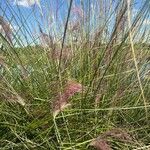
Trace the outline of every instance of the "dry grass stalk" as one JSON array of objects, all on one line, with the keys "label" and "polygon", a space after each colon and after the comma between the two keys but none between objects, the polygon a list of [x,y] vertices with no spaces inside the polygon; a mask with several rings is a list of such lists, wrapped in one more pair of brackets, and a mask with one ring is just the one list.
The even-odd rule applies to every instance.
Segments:
[{"label": "dry grass stalk", "polygon": [[40,38],[41,46],[45,48],[49,47],[52,48],[53,46],[53,38],[49,35],[43,32],[42,28],[39,26],[40,36]]},{"label": "dry grass stalk", "polygon": [[82,8],[77,6],[76,6],[72,8],[72,13],[75,15],[77,15],[77,17],[82,18],[84,17],[84,13]]},{"label": "dry grass stalk", "polygon": [[52,44],[51,39],[46,33],[41,33],[40,37],[41,41],[41,46],[45,48],[47,47],[51,47]]},{"label": "dry grass stalk", "polygon": [[69,23],[69,31],[71,32],[78,31],[80,28],[80,21],[78,20],[74,22],[73,21]]},{"label": "dry grass stalk", "polygon": [[1,97],[0,98],[3,99],[8,102],[13,103],[18,103],[23,106],[25,106],[25,102],[24,102],[23,98],[22,98],[16,93],[12,93],[12,92],[8,90],[6,91],[2,91]]},{"label": "dry grass stalk", "polygon": [[106,62],[106,64],[110,64],[109,63],[113,56],[113,47],[115,42],[116,44],[118,32],[119,28],[120,30],[120,26],[123,22],[124,25],[124,19],[126,19],[125,15],[126,15],[127,10],[127,6],[125,2],[123,9],[122,9],[119,11],[119,15],[118,15],[115,23],[113,32],[112,33],[111,38],[109,42],[106,47],[105,54],[104,58]]},{"label": "dry grass stalk", "polygon": [[69,31],[72,32],[77,31],[75,32],[79,31],[80,27],[81,28],[80,24],[81,26],[81,22],[83,22],[84,13],[82,9],[82,8],[76,6],[72,8],[73,19],[74,17],[73,21],[70,21],[69,26]]},{"label": "dry grass stalk", "polygon": [[5,66],[5,57],[2,55],[0,55],[0,65]]},{"label": "dry grass stalk", "polygon": [[[71,48],[67,47],[64,47],[63,51],[62,49],[62,54],[61,59],[64,60],[64,61],[71,60],[71,59],[73,56],[73,50],[72,52]],[[59,60],[60,58],[61,53],[60,49],[55,48],[55,50],[54,48],[51,54],[52,59],[57,60]]]},{"label": "dry grass stalk", "polygon": [[115,20],[116,33],[114,39],[115,37],[115,43],[117,43],[121,41],[121,38],[123,38],[124,34],[127,24],[126,25],[127,21],[126,7],[127,8],[126,2],[123,2],[122,5],[121,9],[118,9],[117,11],[116,22]]},{"label": "dry grass stalk", "polygon": [[29,74],[27,70],[28,69],[24,69],[26,68],[21,66],[21,74],[20,75],[23,80],[27,80],[29,78]]},{"label": "dry grass stalk", "polygon": [[95,107],[99,107],[98,106],[102,97],[101,93],[100,95],[99,93],[97,96],[96,94],[95,103]]},{"label": "dry grass stalk", "polygon": [[1,25],[0,32],[5,35],[2,36],[6,37],[6,38],[11,45],[12,45],[12,29],[10,23],[5,20],[1,15],[0,18],[0,27]]},{"label": "dry grass stalk", "polygon": [[6,62],[6,57],[2,55],[0,55],[0,69],[2,67],[6,69],[8,72],[9,70],[9,69]]},{"label": "dry grass stalk", "polygon": [[69,103],[69,99],[75,94],[82,91],[83,87],[81,84],[74,81],[68,81],[65,87],[63,92],[58,94],[55,99],[53,103],[52,102],[52,106],[53,116],[56,117],[59,113],[59,112],[64,110],[64,109],[70,105],[72,104]]},{"label": "dry grass stalk", "polygon": [[[52,58],[54,60],[58,60],[60,59],[61,51],[59,47],[59,45],[54,43],[53,37],[43,32],[40,26],[39,25],[40,34],[41,46],[45,48],[50,48],[49,52],[48,50],[47,53],[47,54],[50,59]],[[65,46],[67,47],[63,47],[65,48],[63,49],[61,59],[67,61],[65,60],[69,60],[73,57],[73,53],[70,47],[69,46]]]},{"label": "dry grass stalk", "polygon": [[3,86],[3,88],[1,92],[2,94],[1,95],[3,99],[8,101],[11,102],[18,103],[23,106],[25,106],[25,101],[15,90],[5,77],[2,77],[1,83]]}]

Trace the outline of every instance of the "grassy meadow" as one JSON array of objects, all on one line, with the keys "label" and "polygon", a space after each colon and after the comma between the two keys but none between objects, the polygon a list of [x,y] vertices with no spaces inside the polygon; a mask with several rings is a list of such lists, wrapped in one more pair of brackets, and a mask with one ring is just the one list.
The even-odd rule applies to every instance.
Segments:
[{"label": "grassy meadow", "polygon": [[[0,150],[76,150],[90,150],[94,149],[99,150],[150,150],[150,46],[150,31],[148,19],[150,14],[150,4],[149,0],[143,0],[140,4],[140,8],[135,12],[136,1],[124,0],[119,1],[107,0],[87,0],[87,2],[80,0],[78,4],[71,0],[63,2],[67,4],[66,13],[62,21],[54,15],[52,22],[53,28],[48,26],[47,13],[49,10],[48,6],[40,15],[40,19],[35,17],[35,27],[31,22],[27,22],[28,17],[25,18],[23,13],[16,13],[10,3],[6,1],[6,8],[3,8],[0,2],[0,11],[3,18],[12,24],[14,22],[18,24],[18,28],[12,27],[12,31],[8,30],[4,30],[4,34],[0,32],[0,41],[3,45],[0,50]],[[30,15],[37,16],[34,8]],[[7,15],[7,11],[11,11],[11,17]],[[45,21],[44,26],[39,20]],[[5,24],[0,22],[3,29]],[[6,31],[10,32],[8,35]]]}]

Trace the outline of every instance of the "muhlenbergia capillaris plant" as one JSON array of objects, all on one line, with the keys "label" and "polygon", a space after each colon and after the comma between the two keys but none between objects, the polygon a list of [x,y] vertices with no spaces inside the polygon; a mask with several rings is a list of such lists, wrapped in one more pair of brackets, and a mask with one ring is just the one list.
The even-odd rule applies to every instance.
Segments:
[{"label": "muhlenbergia capillaris plant", "polygon": [[55,150],[59,149],[63,150],[92,149],[94,148],[98,150],[126,149],[143,150],[150,149],[150,95],[150,27],[150,4],[149,0],[78,0],[1,0],[0,3],[0,115],[0,149],[37,149],[41,150],[48,149]]}]

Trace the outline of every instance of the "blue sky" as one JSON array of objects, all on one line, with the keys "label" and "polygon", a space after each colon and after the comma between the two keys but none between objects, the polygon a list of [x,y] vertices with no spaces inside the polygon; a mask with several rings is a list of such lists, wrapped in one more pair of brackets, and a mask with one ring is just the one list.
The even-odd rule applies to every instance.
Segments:
[{"label": "blue sky", "polygon": [[[19,21],[21,18],[24,19],[28,18],[27,22],[31,25],[30,23],[32,23],[32,25],[35,25],[37,23],[37,19],[39,21],[42,26],[42,21],[40,15],[40,10],[38,6],[36,5],[34,5],[28,8],[26,7],[14,5],[13,0],[0,0],[0,15],[5,16],[7,16],[7,19],[11,20],[11,17],[16,16],[14,17]],[[57,14],[58,16],[58,18],[56,19],[65,20],[63,19],[67,16],[67,12],[68,4],[69,0],[41,0],[40,2],[45,19],[47,17],[49,17],[49,20],[52,19],[53,16]],[[134,0],[134,9],[139,10],[142,5],[142,3],[146,0]],[[84,1],[85,5],[88,1],[89,0],[74,0],[74,5],[80,5],[80,1]],[[95,3],[96,0],[91,0],[91,2]],[[55,11],[58,10],[57,12]],[[36,19],[35,17],[36,15]]]},{"label": "blue sky", "polygon": [[[25,35],[19,37],[22,38],[27,42],[29,42],[26,40],[30,38],[29,43],[31,39],[35,39],[33,36],[38,32],[38,24],[40,24],[40,25],[44,31],[44,32],[49,33],[52,29],[56,31],[63,32],[63,30],[62,26],[64,25],[64,21],[67,16],[67,13],[69,4],[69,0],[42,0],[40,1],[40,5],[42,9],[42,15],[41,15],[39,6],[35,4],[30,7],[26,7],[15,5],[12,0],[0,0],[0,15],[5,16],[6,19],[10,21],[13,26],[16,30],[19,28],[20,35]],[[145,0],[134,0],[134,11],[139,11],[143,4]],[[82,1],[83,1],[85,6],[88,5],[88,0],[74,0],[73,2],[73,6],[80,6],[81,2]],[[96,0],[90,0],[91,4],[96,4]],[[56,17],[57,19],[57,24],[55,21]],[[93,25],[94,23],[94,16],[93,18]],[[95,17],[97,12],[96,13],[95,11]]]}]

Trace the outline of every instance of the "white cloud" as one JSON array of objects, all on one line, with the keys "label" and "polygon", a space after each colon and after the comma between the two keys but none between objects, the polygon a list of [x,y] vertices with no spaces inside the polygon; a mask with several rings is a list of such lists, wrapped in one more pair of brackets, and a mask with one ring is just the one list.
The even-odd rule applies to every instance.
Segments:
[{"label": "white cloud", "polygon": [[[29,8],[33,5],[37,5],[39,7],[41,15],[43,16],[42,7],[41,9],[40,1],[42,0],[13,0],[14,5],[16,5],[24,7]],[[12,0],[9,1],[12,2]]]},{"label": "white cloud", "polygon": [[150,19],[145,19],[143,22],[144,25],[150,25]]},{"label": "white cloud", "polygon": [[14,0],[14,4],[17,5],[25,7],[30,7],[35,4],[39,6],[40,8],[40,0]]}]

